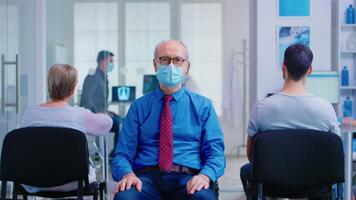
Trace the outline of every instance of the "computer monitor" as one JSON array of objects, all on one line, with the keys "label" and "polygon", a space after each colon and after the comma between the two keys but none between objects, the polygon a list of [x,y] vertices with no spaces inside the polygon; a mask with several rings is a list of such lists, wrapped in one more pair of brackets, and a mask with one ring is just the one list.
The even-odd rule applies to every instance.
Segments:
[{"label": "computer monitor", "polygon": [[130,86],[123,85],[119,86],[113,86],[112,89],[112,102],[130,102],[135,100],[136,92],[136,87],[134,86]]},{"label": "computer monitor", "polygon": [[157,80],[156,75],[144,75],[143,80],[143,94],[145,94],[152,91],[156,89],[158,85],[158,78]]},{"label": "computer monitor", "polygon": [[330,103],[335,104],[339,103],[339,75],[337,71],[313,71],[312,74],[307,77],[306,84],[307,92],[324,99],[328,100]]}]

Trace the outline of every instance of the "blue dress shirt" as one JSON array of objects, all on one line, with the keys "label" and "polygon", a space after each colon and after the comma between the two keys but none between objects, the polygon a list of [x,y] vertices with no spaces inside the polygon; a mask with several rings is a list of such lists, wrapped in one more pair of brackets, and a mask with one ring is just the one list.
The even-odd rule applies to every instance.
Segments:
[{"label": "blue dress shirt", "polygon": [[[200,95],[191,92],[183,87],[173,94],[173,98],[170,104],[172,110],[173,120],[173,162],[174,164],[200,170],[200,173],[206,175],[213,181],[223,175],[225,167],[224,147],[223,134],[215,111],[210,100]],[[114,180],[119,181],[126,174],[135,170],[148,166],[158,166],[159,145],[160,117],[163,105],[163,93],[158,87],[156,90],[143,96],[132,103],[126,117],[122,128],[112,164],[112,172]]]}]

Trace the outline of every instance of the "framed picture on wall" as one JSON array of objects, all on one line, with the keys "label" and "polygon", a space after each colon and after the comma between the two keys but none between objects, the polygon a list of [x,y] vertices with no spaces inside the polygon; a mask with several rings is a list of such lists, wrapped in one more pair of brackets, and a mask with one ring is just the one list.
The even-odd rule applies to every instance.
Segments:
[{"label": "framed picture on wall", "polygon": [[310,27],[308,26],[279,26],[277,29],[277,53],[278,57],[277,64],[278,64],[277,69],[281,69],[282,64],[285,50],[291,45],[293,44],[300,43],[310,47]]},{"label": "framed picture on wall", "polygon": [[278,9],[279,13],[278,16],[283,17],[306,17],[310,16],[310,0],[278,0]]}]

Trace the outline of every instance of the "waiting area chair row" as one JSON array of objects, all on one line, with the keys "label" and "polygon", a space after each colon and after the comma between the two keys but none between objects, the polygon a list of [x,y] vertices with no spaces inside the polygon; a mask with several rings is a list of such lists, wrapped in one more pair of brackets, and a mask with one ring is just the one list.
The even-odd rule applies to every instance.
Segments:
[{"label": "waiting area chair row", "polygon": [[[88,178],[89,168],[89,157],[87,141],[84,133],[73,129],[53,127],[29,127],[14,130],[8,133],[4,139],[1,158],[0,178],[2,182],[1,199],[6,199],[6,181],[14,182],[14,186],[12,198],[16,200],[18,195],[22,195],[24,200],[29,196],[36,196],[52,198],[61,198],[71,196],[81,199],[86,195],[91,195],[95,200],[100,194],[100,199],[104,199],[105,183],[97,183],[89,184]],[[339,189],[344,180],[344,155],[342,141],[337,135],[313,130],[277,130],[255,135],[253,152],[252,169],[254,177],[253,184],[256,189],[256,195],[253,199],[262,199],[266,196],[288,198],[310,197],[316,188],[330,187],[335,183]],[[22,184],[40,187],[51,187],[65,184],[77,180],[78,189],[70,192],[44,192],[30,193],[23,189]],[[336,198],[343,199],[340,188],[336,195],[326,194],[328,198]]]}]

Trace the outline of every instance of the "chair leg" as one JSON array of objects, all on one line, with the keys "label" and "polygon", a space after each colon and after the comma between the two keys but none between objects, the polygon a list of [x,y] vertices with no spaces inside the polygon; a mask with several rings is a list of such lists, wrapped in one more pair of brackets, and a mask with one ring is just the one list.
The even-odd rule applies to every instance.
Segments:
[{"label": "chair leg", "polygon": [[98,191],[100,188],[100,186],[97,188],[96,189],[93,193],[93,200],[98,200]]},{"label": "chair leg", "polygon": [[262,183],[258,183],[257,186],[257,193],[258,197],[257,195],[258,200],[264,200],[263,189],[263,187]]},{"label": "chair leg", "polygon": [[12,192],[13,196],[13,199],[16,200],[17,200],[17,195],[18,197],[16,187],[16,183],[14,183],[13,194]]},{"label": "chair leg", "polygon": [[99,186],[99,198],[100,200],[104,200],[103,193],[103,192]]},{"label": "chair leg", "polygon": [[16,187],[18,183],[14,183],[12,191],[12,199],[17,200],[17,191],[16,188],[18,187]]},{"label": "chair leg", "polygon": [[341,183],[337,183],[336,187],[336,191],[337,195],[336,193],[336,199],[341,199],[339,200],[343,199],[342,188],[343,184]]},{"label": "chair leg", "polygon": [[217,200],[219,199],[219,185],[217,180],[214,184],[214,190],[216,197]]},{"label": "chair leg", "polygon": [[1,197],[1,200],[5,200],[6,199],[7,187],[7,181],[2,181]]},{"label": "chair leg", "polygon": [[105,184],[107,184],[105,182],[101,182],[99,185],[100,200],[104,200],[104,194],[106,186]]},{"label": "chair leg", "polygon": [[78,200],[82,200],[83,198],[83,181],[81,180],[79,181],[78,182],[77,197]]}]

